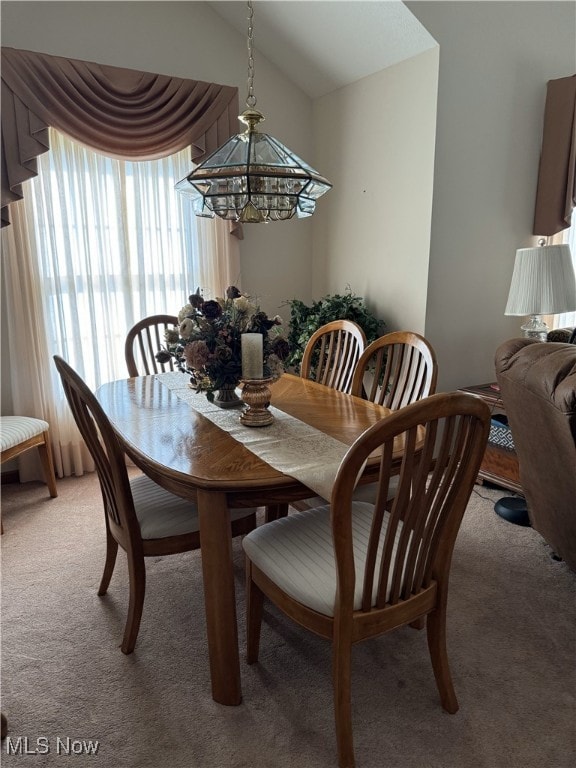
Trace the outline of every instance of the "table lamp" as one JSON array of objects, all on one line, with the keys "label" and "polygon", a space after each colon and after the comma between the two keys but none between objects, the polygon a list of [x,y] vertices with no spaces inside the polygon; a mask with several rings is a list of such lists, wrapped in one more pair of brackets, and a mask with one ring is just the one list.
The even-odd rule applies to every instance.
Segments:
[{"label": "table lamp", "polygon": [[520,327],[524,336],[546,342],[549,329],[541,315],[556,314],[576,310],[576,279],[569,246],[565,244],[561,245],[545,245],[541,239],[536,247],[517,249],[515,262],[505,315],[516,316],[529,316],[528,321]]}]

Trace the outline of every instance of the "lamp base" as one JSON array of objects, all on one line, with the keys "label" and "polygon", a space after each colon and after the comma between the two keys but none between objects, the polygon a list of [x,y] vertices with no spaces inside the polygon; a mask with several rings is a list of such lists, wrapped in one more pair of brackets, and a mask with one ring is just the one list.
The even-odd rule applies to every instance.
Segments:
[{"label": "lamp base", "polygon": [[500,517],[511,523],[522,526],[530,527],[531,523],[529,518],[525,499],[520,497],[504,497],[495,502],[494,510]]},{"label": "lamp base", "polygon": [[528,320],[521,328],[524,337],[531,338],[542,342],[546,342],[549,329],[545,322],[542,320],[542,315],[536,314],[531,314]]}]

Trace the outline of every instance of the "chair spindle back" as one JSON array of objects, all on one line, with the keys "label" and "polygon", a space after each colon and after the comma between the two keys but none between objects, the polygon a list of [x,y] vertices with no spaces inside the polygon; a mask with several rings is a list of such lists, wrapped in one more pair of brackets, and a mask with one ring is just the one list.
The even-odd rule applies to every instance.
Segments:
[{"label": "chair spindle back", "polygon": [[422,336],[413,332],[395,332],[385,335],[376,340],[365,349],[357,364],[351,388],[351,394],[362,397],[383,406],[396,410],[435,393],[437,378],[437,363],[435,353],[429,342]]},{"label": "chair spindle back", "polygon": [[354,371],[361,354],[366,344],[366,339],[363,329],[353,321],[345,320],[337,320],[326,324],[317,330],[310,338],[305,348],[302,361],[300,374],[302,378],[310,378],[320,383],[340,391],[350,393]]},{"label": "chair spindle back", "polygon": [[125,343],[125,358],[130,378],[131,377],[155,374],[175,369],[174,362],[172,358],[166,363],[159,363],[155,356],[165,345],[165,334],[166,330],[178,327],[178,317],[169,315],[161,314],[144,318],[133,326],[128,332]]}]

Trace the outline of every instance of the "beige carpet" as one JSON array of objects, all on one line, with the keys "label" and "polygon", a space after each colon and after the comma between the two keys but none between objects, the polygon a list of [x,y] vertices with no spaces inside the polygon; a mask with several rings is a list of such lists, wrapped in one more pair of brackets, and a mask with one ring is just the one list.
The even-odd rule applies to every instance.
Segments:
[{"label": "beige carpet", "polygon": [[[107,598],[95,595],[103,566],[104,526],[96,476],[59,480],[59,498],[50,500],[43,485],[2,486],[4,534],[2,538],[2,709],[9,717],[9,739],[2,743],[2,765],[116,768],[326,768],[337,765],[332,711],[329,644],[294,626],[274,611],[266,612],[260,664],[248,668],[242,658],[243,705],[231,709],[214,703],[210,695],[199,553],[149,560],[146,604],[136,652],[127,658],[119,650],[127,602],[125,557],[120,556]],[[448,633],[449,653],[460,711],[448,716],[440,707],[427,650],[425,633],[406,628],[355,648],[353,685],[355,745],[358,768],[567,768],[575,765],[576,574],[550,557],[550,550],[535,531],[512,526],[494,515],[493,504],[504,493],[477,486],[465,517],[453,563]],[[243,650],[243,561],[239,540],[235,544],[240,643]],[[83,753],[82,741],[99,741],[97,756]]]}]

